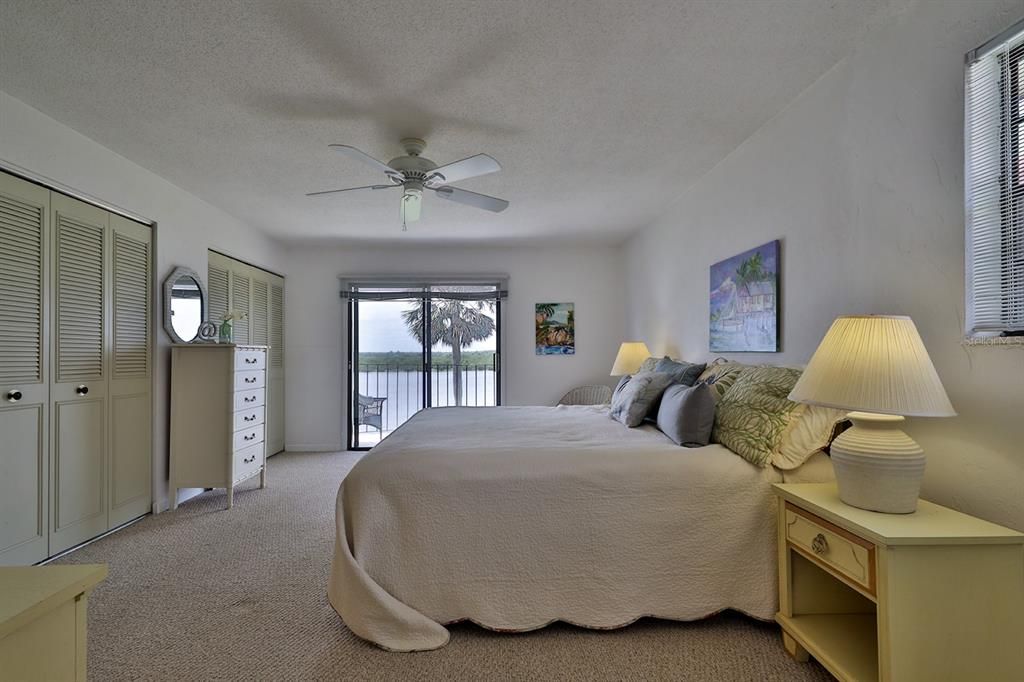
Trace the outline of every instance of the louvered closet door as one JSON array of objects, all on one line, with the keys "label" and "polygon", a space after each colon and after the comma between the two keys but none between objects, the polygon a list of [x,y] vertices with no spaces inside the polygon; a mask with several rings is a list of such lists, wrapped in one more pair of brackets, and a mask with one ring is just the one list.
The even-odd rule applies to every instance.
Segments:
[{"label": "louvered closet door", "polygon": [[268,400],[268,412],[266,418],[266,441],[268,454],[275,454],[285,449],[285,401],[284,340],[284,278],[271,276],[268,293],[268,304],[269,344],[267,376],[268,386],[267,394]]},{"label": "louvered closet door", "polygon": [[104,303],[108,286],[105,275],[108,246],[108,212],[56,193],[51,194],[53,241],[53,379],[51,385],[51,477],[50,554],[57,553],[107,530],[107,429],[106,398],[107,368],[105,360],[109,322]]},{"label": "louvered closet door", "polygon": [[250,344],[250,319],[252,312],[250,302],[251,290],[251,276],[236,269],[231,271],[231,297],[230,304],[231,310],[241,313],[246,319],[233,321],[233,339],[236,344]]},{"label": "louvered closet door", "polygon": [[223,317],[229,311],[229,286],[230,276],[228,268],[214,262],[214,254],[210,254],[210,262],[208,268],[208,304],[209,310],[207,320],[219,326]]},{"label": "louvered closet door", "polygon": [[46,349],[48,329],[48,305],[45,293],[48,280],[49,190],[0,172],[0,565],[36,563],[48,556],[48,481],[47,428],[49,364]]},{"label": "louvered closet door", "polygon": [[151,446],[152,442],[150,341],[152,320],[151,277],[151,229],[116,215],[110,215],[111,260],[109,289],[112,295],[112,314],[109,389],[110,437],[108,482],[110,507],[108,525],[114,527],[148,512],[151,507]]}]

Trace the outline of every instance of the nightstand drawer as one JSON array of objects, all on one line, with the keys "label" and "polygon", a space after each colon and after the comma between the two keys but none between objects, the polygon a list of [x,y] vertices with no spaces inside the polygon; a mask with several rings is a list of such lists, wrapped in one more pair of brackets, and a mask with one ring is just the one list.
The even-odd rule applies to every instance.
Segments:
[{"label": "nightstand drawer", "polygon": [[875,594],[875,545],[808,512],[787,503],[785,516],[786,522],[786,540],[805,554],[861,587],[871,594]]}]

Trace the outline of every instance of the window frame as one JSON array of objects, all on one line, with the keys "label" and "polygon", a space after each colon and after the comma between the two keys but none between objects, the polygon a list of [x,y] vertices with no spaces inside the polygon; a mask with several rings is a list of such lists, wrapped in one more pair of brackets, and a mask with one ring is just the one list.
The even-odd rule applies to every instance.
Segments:
[{"label": "window frame", "polygon": [[1010,324],[1010,310],[1020,310],[1024,304],[1024,280],[1018,292],[1002,285],[1024,279],[1024,255],[1007,265],[1007,254],[1012,251],[1012,232],[1017,232],[1016,238],[1024,240],[1024,109],[1024,41],[999,54],[999,91],[1001,99],[999,110],[1000,165],[998,177],[1002,190],[1000,194],[999,251],[997,258],[1001,269],[1010,268],[1009,275],[1000,275],[999,304],[1003,310],[1004,322],[995,329],[978,329],[974,315],[975,301],[973,271],[976,262],[972,247],[974,223],[970,214],[975,197],[972,193],[972,153],[970,132],[972,102],[968,92],[972,66],[992,53],[1003,50],[1005,45],[1024,39],[1024,19],[965,55],[964,90],[965,246],[965,340],[969,343],[1024,343],[1024,323],[1018,326]]}]

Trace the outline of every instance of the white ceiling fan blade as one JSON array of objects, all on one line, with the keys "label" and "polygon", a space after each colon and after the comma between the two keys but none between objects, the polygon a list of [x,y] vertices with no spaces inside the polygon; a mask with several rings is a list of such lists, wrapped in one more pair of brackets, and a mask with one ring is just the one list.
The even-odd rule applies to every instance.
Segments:
[{"label": "white ceiling fan blade", "polygon": [[393,178],[399,181],[403,179],[402,174],[384,163],[354,147],[348,145],[336,144],[330,144],[329,147],[348,157],[359,161],[371,166]]},{"label": "white ceiling fan blade", "polygon": [[306,196],[315,196],[361,190],[369,189],[371,190],[388,189],[396,187],[401,187],[401,185],[395,184],[393,185],[376,185],[329,190],[307,193]]},{"label": "white ceiling fan blade", "polygon": [[510,205],[507,200],[489,196],[450,186],[443,186],[434,190],[439,197],[460,203],[494,212],[500,212],[506,209]]},{"label": "white ceiling fan blade", "polygon": [[498,162],[487,154],[479,154],[442,166],[430,171],[426,180],[428,186],[435,187],[447,185],[467,179],[499,171],[501,167]]},{"label": "white ceiling fan blade", "polygon": [[421,214],[421,194],[415,194],[412,193],[403,195],[401,206],[401,211],[403,224],[418,221]]}]

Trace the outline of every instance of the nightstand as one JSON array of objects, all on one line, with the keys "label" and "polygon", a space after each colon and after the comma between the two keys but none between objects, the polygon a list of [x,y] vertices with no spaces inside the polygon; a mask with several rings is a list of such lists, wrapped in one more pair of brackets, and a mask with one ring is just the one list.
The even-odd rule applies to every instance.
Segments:
[{"label": "nightstand", "polygon": [[799,661],[812,655],[839,680],[914,682],[920,680],[1020,680],[1024,666],[1024,535],[920,499],[915,514],[881,514],[842,504],[834,483],[818,484],[774,484],[774,492],[778,497],[779,621],[786,650]]}]

